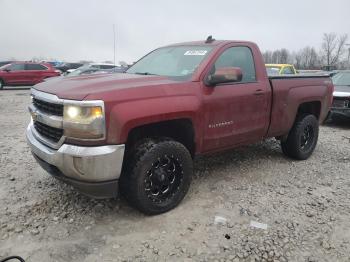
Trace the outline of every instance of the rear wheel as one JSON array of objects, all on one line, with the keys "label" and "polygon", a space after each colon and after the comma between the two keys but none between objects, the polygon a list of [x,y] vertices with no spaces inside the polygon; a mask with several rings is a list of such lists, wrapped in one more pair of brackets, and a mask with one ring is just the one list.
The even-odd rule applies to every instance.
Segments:
[{"label": "rear wheel", "polygon": [[2,90],[4,86],[4,83],[2,79],[0,79],[0,90]]},{"label": "rear wheel", "polygon": [[319,130],[319,126],[317,118],[313,115],[309,114],[305,114],[298,117],[297,118],[288,136],[286,141],[282,141],[281,144],[282,150],[284,154],[292,158],[300,160],[304,160],[311,156],[315,148],[317,143]]},{"label": "rear wheel", "polygon": [[126,166],[123,172],[120,183],[122,194],[130,204],[145,214],[153,215],[163,213],[172,209],[180,203],[186,194],[189,188],[193,171],[193,165],[191,156],[188,150],[181,143],[167,139],[146,139],[137,146],[132,151],[126,161]]}]

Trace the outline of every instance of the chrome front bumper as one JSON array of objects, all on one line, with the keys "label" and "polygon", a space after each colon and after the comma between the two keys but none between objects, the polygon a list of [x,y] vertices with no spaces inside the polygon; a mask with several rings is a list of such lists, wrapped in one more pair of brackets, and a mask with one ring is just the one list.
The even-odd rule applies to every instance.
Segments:
[{"label": "chrome front bumper", "polygon": [[35,156],[40,164],[46,163],[48,166],[55,167],[59,172],[63,180],[69,180],[91,184],[112,181],[117,181],[120,177],[124,155],[125,145],[111,145],[92,147],[87,147],[64,144],[57,150],[49,147],[40,142],[35,136],[34,128],[32,123],[30,123],[27,128],[26,133],[27,140],[32,152]]},{"label": "chrome front bumper", "polygon": [[332,107],[330,110],[332,114],[341,115],[345,117],[348,117],[349,119],[350,115],[350,108],[340,108]]}]

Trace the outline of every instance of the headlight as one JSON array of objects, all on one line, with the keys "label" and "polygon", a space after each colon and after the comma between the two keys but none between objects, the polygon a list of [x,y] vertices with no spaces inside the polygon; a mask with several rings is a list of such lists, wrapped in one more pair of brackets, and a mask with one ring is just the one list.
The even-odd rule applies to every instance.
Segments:
[{"label": "headlight", "polygon": [[99,139],[104,138],[105,134],[105,126],[104,105],[102,101],[89,101],[82,104],[64,104],[64,108],[63,123],[64,133],[66,137],[81,139]]}]

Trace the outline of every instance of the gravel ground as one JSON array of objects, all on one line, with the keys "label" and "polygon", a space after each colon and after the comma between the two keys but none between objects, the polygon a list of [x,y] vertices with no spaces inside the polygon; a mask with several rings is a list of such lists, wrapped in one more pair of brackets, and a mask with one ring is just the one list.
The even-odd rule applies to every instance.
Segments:
[{"label": "gravel ground", "polygon": [[[26,109],[30,99],[28,90],[8,90],[0,92],[0,121],[1,125],[0,150],[0,257],[16,254],[22,256],[28,261],[215,261],[350,261],[350,155],[350,123],[332,123],[321,127],[318,145],[312,157],[306,161],[293,161],[283,156],[278,142],[273,139],[220,154],[198,158],[195,162],[195,176],[189,193],[179,207],[163,215],[147,217],[131,208],[122,200],[93,200],[78,193],[70,187],[50,177],[35,162],[26,144],[24,132],[30,117]],[[262,229],[250,226],[251,221],[262,223]]]}]

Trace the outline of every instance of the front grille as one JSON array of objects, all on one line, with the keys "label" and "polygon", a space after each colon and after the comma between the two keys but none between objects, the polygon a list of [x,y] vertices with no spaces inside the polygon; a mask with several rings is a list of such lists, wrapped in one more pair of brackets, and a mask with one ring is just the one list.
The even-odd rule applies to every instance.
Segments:
[{"label": "front grille", "polygon": [[60,140],[63,135],[63,129],[54,128],[44,124],[36,121],[35,123],[34,121],[34,126],[37,132],[44,137],[56,143]]},{"label": "front grille", "polygon": [[33,103],[36,108],[45,113],[46,113],[59,116],[63,116],[63,105],[61,104],[57,104],[48,102],[34,98],[33,99]]},{"label": "front grille", "polygon": [[332,107],[337,108],[345,108],[349,106],[349,102],[346,100],[334,99],[333,102]]}]

